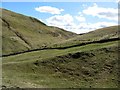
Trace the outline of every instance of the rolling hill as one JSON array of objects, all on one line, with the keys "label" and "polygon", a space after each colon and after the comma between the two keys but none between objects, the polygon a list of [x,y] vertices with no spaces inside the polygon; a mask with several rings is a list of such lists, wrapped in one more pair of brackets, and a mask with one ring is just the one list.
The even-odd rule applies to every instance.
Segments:
[{"label": "rolling hill", "polygon": [[1,18],[3,25],[2,29],[3,35],[2,33],[3,43],[3,54],[2,67],[3,69],[2,74],[3,82],[2,87],[5,88],[119,88],[120,81],[118,78],[119,71],[118,60],[118,56],[119,50],[118,44],[120,41],[118,36],[119,30],[119,26],[114,26],[103,28],[90,32],[80,35],[66,31],[62,29],[55,27],[48,26],[43,23],[35,18],[26,16],[19,14],[3,9],[3,15]]},{"label": "rolling hill", "polygon": [[3,14],[1,18],[0,18],[2,21],[2,28],[3,50],[3,55],[6,54],[14,53],[24,51],[35,49],[42,48],[46,47],[51,44],[66,40],[67,39],[72,38],[77,35],[77,34],[69,32],[59,28],[45,25],[45,24],[35,18],[26,16],[20,14],[14,13],[14,12],[3,9],[2,10],[2,14]]},{"label": "rolling hill", "polygon": [[82,44],[93,43],[97,42],[108,41],[112,39],[119,39],[119,35],[120,31],[119,32],[120,25],[116,26],[113,26],[99,29],[86,33],[72,38],[61,42],[53,45],[53,47],[62,47],[60,48],[64,47],[63,48],[65,47],[78,46]]}]

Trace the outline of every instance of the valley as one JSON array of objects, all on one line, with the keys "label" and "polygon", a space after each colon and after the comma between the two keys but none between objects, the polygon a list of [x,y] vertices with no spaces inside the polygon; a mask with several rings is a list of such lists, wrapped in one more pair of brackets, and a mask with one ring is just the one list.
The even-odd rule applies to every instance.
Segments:
[{"label": "valley", "polygon": [[99,87],[108,88],[117,88],[120,82],[118,78],[119,71],[118,62],[119,47],[118,44],[120,41],[118,34],[119,34],[119,26],[114,26],[103,28],[96,30],[81,35],[77,34],[52,26],[48,26],[35,18],[12,12],[8,10],[3,9],[3,17],[0,17],[2,24],[2,32],[3,46],[2,62],[3,86],[6,88],[12,88],[10,87],[18,88],[16,87],[23,88],[101,88]]}]

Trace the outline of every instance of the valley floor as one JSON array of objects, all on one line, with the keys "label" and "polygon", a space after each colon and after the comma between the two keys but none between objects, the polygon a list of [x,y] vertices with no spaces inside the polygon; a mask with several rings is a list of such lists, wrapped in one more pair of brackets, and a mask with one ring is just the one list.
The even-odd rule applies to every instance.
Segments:
[{"label": "valley floor", "polygon": [[65,49],[56,49],[42,50],[24,53],[23,54],[19,54],[6,57],[3,57],[3,86],[10,87],[33,88],[47,88],[45,87],[54,88],[81,88],[85,87],[89,88],[90,87],[99,88],[101,87],[114,88],[118,87],[119,82],[118,79],[118,42],[120,41],[112,41],[110,42],[98,43],[85,45],[76,47],[73,47]]}]

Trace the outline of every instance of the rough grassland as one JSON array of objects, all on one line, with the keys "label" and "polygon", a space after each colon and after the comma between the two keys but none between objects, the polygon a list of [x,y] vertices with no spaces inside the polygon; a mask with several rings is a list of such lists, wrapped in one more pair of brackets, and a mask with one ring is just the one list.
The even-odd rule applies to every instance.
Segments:
[{"label": "rough grassland", "polygon": [[118,79],[117,74],[118,65],[117,67],[118,53],[118,49],[117,45],[118,43],[117,41],[115,42],[106,43],[99,45],[95,44],[72,48],[64,50],[46,50],[28,53],[14,56],[8,57],[3,58],[3,85],[5,85],[8,87],[52,87],[58,88],[62,87],[64,88],[91,87],[105,87],[114,88],[118,86]]},{"label": "rough grassland", "polygon": [[34,18],[26,16],[19,14],[3,9],[2,10],[2,17],[0,17],[0,19],[2,22],[2,30],[3,48],[3,54],[7,54],[12,53],[23,51],[35,49],[39,48],[43,48],[55,43],[71,38],[75,36],[77,36],[77,34],[69,32],[59,28],[55,27],[48,26],[43,23],[40,21]]},{"label": "rough grassland", "polygon": [[119,30],[118,31],[119,26],[108,27],[100,29],[87,33],[80,35],[55,27],[48,26],[35,18],[12,12],[8,10],[2,9],[3,14],[0,20],[2,23],[2,37],[3,45],[2,43],[3,55],[2,65],[3,70],[2,75],[3,83],[2,87],[4,88],[8,87],[33,88],[88,88],[92,87],[97,88],[117,88],[120,83],[120,81],[118,78],[118,73],[120,73],[118,70],[118,57],[119,49],[118,44],[119,40],[120,40],[118,36]]}]

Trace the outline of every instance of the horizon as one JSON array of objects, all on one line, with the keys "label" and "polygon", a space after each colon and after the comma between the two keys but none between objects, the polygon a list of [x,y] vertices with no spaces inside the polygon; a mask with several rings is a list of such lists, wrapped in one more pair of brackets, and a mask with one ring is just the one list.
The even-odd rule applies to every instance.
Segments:
[{"label": "horizon", "polygon": [[[32,17],[36,18],[42,22],[49,26],[53,26],[61,28],[65,30],[79,34],[85,33],[96,30],[97,29],[103,28],[105,27],[114,26],[118,25],[118,3],[116,2],[112,3],[114,2],[73,2],[75,3],[67,2],[61,2],[57,3],[49,2],[51,3],[40,2],[42,3],[38,2],[31,3],[29,2],[6,2],[2,3],[2,8],[5,9],[21,14]],[[21,5],[24,7],[26,6],[26,8],[22,8]]]}]

